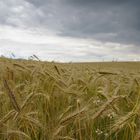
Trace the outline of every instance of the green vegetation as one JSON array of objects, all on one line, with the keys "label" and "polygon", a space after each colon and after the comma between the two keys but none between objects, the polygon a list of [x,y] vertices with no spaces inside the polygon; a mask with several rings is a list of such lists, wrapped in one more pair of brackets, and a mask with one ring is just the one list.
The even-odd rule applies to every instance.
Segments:
[{"label": "green vegetation", "polygon": [[69,64],[49,62],[45,62],[29,60],[15,60],[3,58],[0,58],[0,140],[139,140],[140,138],[140,62],[125,62],[121,63],[117,62],[91,63],[69,63]]}]

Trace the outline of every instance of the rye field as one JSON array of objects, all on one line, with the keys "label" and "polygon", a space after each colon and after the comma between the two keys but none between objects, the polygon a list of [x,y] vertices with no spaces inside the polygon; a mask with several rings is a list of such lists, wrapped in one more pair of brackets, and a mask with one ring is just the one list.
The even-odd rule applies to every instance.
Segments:
[{"label": "rye field", "polygon": [[47,62],[28,60],[15,60],[4,58],[0,58],[0,140],[140,140],[140,62],[118,62],[86,63],[63,63]]}]

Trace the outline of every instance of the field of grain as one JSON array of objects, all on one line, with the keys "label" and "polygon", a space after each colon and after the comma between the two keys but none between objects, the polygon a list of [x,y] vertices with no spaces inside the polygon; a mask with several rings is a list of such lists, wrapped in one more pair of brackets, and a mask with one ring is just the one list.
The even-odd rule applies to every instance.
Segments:
[{"label": "field of grain", "polygon": [[115,62],[93,63],[61,63],[47,62],[28,60],[15,60],[3,58],[0,58],[0,140],[139,140],[140,138],[140,62]]}]

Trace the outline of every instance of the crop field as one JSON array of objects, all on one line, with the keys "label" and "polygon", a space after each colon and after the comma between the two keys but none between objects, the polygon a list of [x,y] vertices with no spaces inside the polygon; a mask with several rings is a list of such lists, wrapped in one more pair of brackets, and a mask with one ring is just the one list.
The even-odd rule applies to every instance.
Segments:
[{"label": "crop field", "polygon": [[0,140],[140,140],[140,62],[118,62],[86,63],[63,63],[47,62],[28,60],[15,60],[4,58],[0,58]]}]

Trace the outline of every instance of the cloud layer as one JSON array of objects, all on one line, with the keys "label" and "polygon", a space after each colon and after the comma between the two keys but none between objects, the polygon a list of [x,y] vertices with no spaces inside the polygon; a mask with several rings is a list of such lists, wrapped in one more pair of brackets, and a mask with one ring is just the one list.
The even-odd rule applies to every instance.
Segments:
[{"label": "cloud layer", "polygon": [[55,60],[62,61],[90,61],[111,60],[114,58],[121,60],[139,60],[140,48],[140,17],[139,19],[140,11],[140,0],[105,0],[107,1],[99,0],[1,0],[0,3],[0,47],[0,54],[8,55],[12,52],[14,52],[20,57],[26,57],[33,54],[37,54],[43,59]]}]

